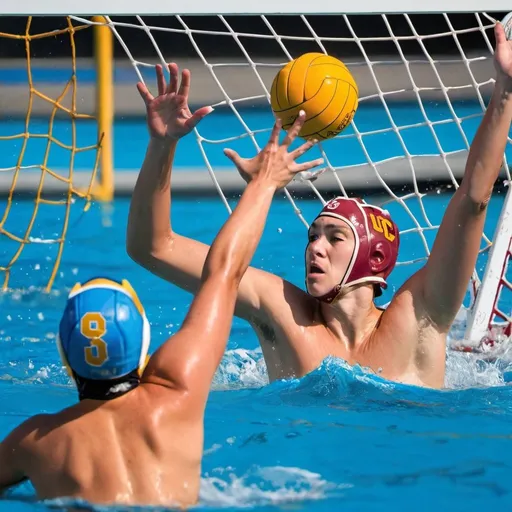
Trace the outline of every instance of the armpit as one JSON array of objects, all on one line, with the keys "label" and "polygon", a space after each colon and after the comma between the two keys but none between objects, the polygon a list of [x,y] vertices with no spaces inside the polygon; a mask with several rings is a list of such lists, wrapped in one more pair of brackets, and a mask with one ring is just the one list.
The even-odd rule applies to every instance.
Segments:
[{"label": "armpit", "polygon": [[269,323],[260,321],[262,320],[252,319],[250,323],[257,334],[260,340],[272,344],[276,344],[276,334],[274,329]]}]

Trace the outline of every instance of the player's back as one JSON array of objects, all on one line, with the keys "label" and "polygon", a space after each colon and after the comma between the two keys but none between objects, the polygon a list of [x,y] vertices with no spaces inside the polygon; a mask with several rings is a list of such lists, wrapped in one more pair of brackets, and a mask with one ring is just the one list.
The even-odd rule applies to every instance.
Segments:
[{"label": "player's back", "polygon": [[200,470],[203,437],[201,423],[188,421],[180,411],[180,398],[171,396],[169,390],[148,389],[142,385],[125,395],[110,401],[85,400],[57,414],[39,417],[32,434],[27,438],[27,474],[40,498],[74,497],[97,503],[117,503],[154,505],[191,504],[196,502],[199,490]]}]

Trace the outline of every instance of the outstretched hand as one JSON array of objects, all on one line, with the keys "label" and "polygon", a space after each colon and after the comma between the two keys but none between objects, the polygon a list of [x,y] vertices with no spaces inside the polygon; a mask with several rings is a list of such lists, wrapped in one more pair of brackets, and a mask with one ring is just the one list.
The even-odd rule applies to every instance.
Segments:
[{"label": "outstretched hand", "polygon": [[497,23],[494,30],[495,34],[496,44],[494,59],[495,67],[499,77],[509,80],[512,78],[512,41],[507,40],[504,28],[501,23]]},{"label": "outstretched hand", "polygon": [[161,64],[156,66],[156,74],[158,90],[158,96],[154,97],[149,91],[145,84],[141,82],[137,83],[137,88],[146,106],[147,112],[147,122],[150,135],[154,138],[176,140],[187,134],[207,115],[213,111],[212,107],[203,107],[198,109],[193,113],[189,110],[188,101],[191,79],[190,70],[183,69],[181,81],[178,88],[178,78],[179,72],[177,64],[171,63],[167,65],[171,77],[167,84]]},{"label": "outstretched hand", "polygon": [[281,188],[287,185],[298,173],[309,170],[323,163],[323,157],[300,164],[294,161],[304,154],[315,145],[317,141],[310,140],[291,152],[288,151],[289,147],[298,135],[305,121],[305,114],[302,110],[294,123],[287,132],[286,136],[280,144],[279,137],[282,126],[281,119],[276,119],[268,144],[254,157],[249,159],[240,157],[234,150],[225,149],[224,153],[236,166],[240,174],[246,182],[258,179],[266,180],[277,188]]}]

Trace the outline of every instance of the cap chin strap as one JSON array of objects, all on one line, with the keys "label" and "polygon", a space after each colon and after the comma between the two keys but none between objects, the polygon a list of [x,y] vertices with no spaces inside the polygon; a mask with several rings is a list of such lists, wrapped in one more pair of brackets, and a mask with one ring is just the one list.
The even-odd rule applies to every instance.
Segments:
[{"label": "cap chin strap", "polygon": [[320,301],[329,304],[333,303],[340,296],[342,291],[344,287],[340,284],[337,284],[331,291],[324,295],[319,297],[315,297]]},{"label": "cap chin strap", "polygon": [[326,294],[319,297],[314,297],[319,301],[331,304],[340,298],[345,290],[350,287],[361,284],[377,284],[384,289],[387,288],[387,284],[385,280],[381,277],[375,276],[368,276],[352,281],[343,284],[341,283],[335,286],[331,291]]}]

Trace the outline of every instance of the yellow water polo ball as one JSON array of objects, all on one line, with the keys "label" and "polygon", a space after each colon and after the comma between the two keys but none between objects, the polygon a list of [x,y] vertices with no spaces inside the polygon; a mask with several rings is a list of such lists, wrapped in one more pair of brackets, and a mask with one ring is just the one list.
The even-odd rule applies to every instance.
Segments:
[{"label": "yellow water polo ball", "polygon": [[275,115],[281,119],[285,130],[291,126],[301,110],[305,111],[306,119],[299,135],[306,139],[315,138],[319,140],[328,139],[338,135],[352,120],[358,107],[358,87],[352,75],[343,62],[336,58],[320,53],[306,53],[288,63],[278,72],[273,81],[271,89],[271,106]]}]

